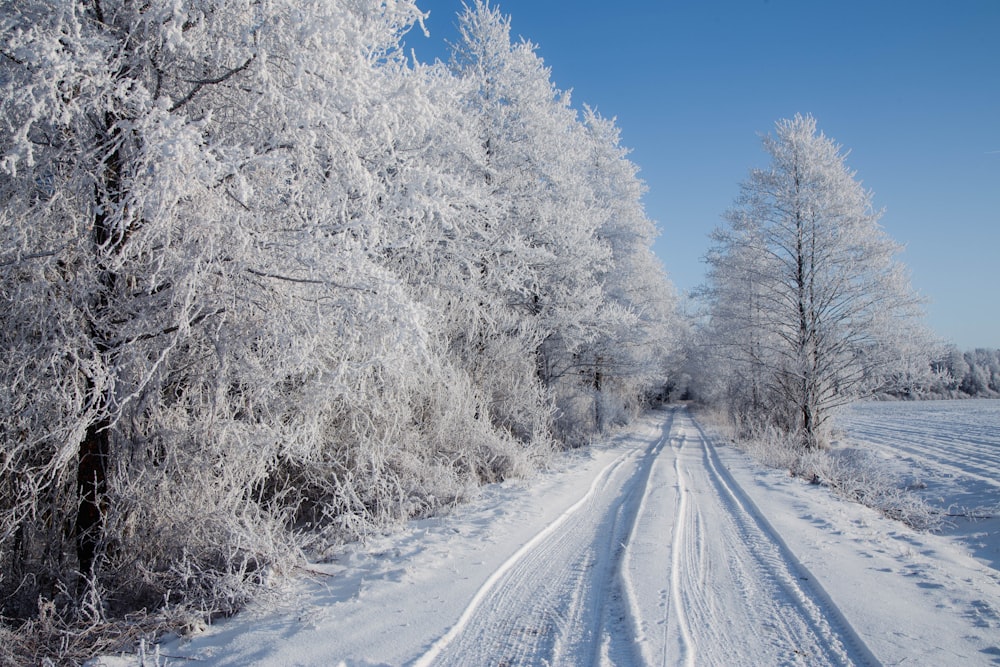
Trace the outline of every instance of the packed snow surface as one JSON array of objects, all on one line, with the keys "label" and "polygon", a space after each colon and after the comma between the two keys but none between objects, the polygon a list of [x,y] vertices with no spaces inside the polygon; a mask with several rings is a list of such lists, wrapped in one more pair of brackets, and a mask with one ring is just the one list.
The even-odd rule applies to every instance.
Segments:
[{"label": "packed snow surface", "polygon": [[955,516],[943,534],[920,534],[861,506],[838,500],[825,488],[753,464],[743,454],[704,431],[684,406],[653,412],[605,444],[565,455],[554,469],[530,481],[488,486],[475,501],[443,517],[414,521],[401,532],[373,538],[347,550],[334,562],[313,564],[279,602],[258,605],[189,639],[171,641],[157,648],[162,662],[179,665],[840,665],[968,665],[1000,663],[1000,583],[997,524],[987,509],[1000,501],[1000,409],[972,403],[935,413],[935,404],[870,404],[848,412],[840,421],[846,440],[874,448],[891,468],[913,467],[923,493],[949,510],[961,499],[978,519]]}]

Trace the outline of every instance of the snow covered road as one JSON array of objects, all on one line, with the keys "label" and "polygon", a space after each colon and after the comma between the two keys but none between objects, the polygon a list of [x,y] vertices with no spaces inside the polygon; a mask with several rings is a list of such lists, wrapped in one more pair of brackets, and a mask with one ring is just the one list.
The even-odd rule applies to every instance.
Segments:
[{"label": "snow covered road", "polygon": [[[742,664],[864,664],[874,662],[864,645],[794,557],[719,462],[714,446],[685,410],[676,408],[671,420],[669,447],[653,461],[646,501],[637,518],[625,576],[644,594],[636,597],[635,614],[640,621],[638,638],[645,664],[727,665]],[[662,563],[669,563],[669,579],[664,577]],[[658,580],[655,592],[648,585]]]},{"label": "snow covered road", "polygon": [[828,603],[810,588],[809,578],[719,465],[712,446],[684,409],[677,407],[664,415],[661,433],[642,446],[622,454],[603,469],[585,496],[522,548],[482,588],[456,624],[415,665],[672,665],[799,664],[820,665],[863,664],[871,661],[864,646]]},{"label": "snow covered road", "polygon": [[865,645],[723,467],[714,446],[683,407],[652,413],[614,441],[583,455],[564,470],[546,474],[529,485],[503,485],[447,517],[416,522],[404,533],[380,537],[331,564],[316,564],[316,580],[288,596],[282,608],[246,612],[189,641],[166,644],[162,654],[214,665],[560,665],[878,664]]}]

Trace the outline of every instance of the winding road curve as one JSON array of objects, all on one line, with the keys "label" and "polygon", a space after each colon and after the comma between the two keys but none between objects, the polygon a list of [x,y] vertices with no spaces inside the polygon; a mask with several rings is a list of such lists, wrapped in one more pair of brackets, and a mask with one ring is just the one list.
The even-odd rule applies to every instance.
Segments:
[{"label": "winding road curve", "polygon": [[582,498],[510,557],[479,589],[458,621],[413,664],[417,667],[436,665],[721,665],[740,664],[833,665],[877,663],[863,643],[722,466],[711,442],[683,406],[662,411],[659,432],[635,448],[626,451],[604,468]]}]

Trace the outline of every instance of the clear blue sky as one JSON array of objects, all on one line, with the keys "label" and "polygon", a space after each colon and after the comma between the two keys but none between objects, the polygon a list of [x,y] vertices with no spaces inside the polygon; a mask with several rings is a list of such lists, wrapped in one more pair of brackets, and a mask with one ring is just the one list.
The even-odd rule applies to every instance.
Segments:
[{"label": "clear blue sky", "polygon": [[[655,248],[677,288],[684,292],[703,282],[708,235],[732,203],[749,169],[768,164],[758,135],[771,132],[776,120],[811,112],[823,132],[850,151],[847,162],[885,211],[882,223],[888,234],[908,248],[901,257],[911,270],[913,286],[928,299],[928,325],[961,349],[1000,347],[1000,0],[927,1],[923,0],[682,0],[504,0],[492,2],[512,18],[512,34],[535,42],[557,88],[572,90],[574,105],[588,104],[617,122],[647,185],[646,210],[662,231]],[[414,31],[406,41],[422,62],[445,57],[462,0],[417,0],[419,8],[432,13],[426,24],[431,40]]]}]

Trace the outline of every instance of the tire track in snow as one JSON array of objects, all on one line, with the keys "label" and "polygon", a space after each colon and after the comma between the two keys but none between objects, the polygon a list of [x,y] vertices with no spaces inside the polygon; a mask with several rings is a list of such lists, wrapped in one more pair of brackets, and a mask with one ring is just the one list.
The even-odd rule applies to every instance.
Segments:
[{"label": "tire track in snow", "polygon": [[610,582],[625,529],[631,524],[628,506],[633,504],[637,459],[649,460],[659,441],[624,452],[601,471],[584,496],[505,561],[478,590],[454,626],[413,663],[414,667],[455,664],[579,664],[598,660],[608,604],[606,585],[593,586],[594,581]]},{"label": "tire track in snow", "polygon": [[[667,445],[676,411],[669,411],[660,426],[661,434],[654,446],[648,449],[642,465],[641,477],[637,478],[630,491],[631,496],[638,494],[639,498],[632,508],[627,538],[621,545],[621,553],[617,563],[615,584],[619,592],[620,604],[613,609],[606,610],[605,616],[619,614],[624,619],[618,632],[614,632],[612,623],[606,623],[607,634],[600,664],[632,664],[617,657],[628,656],[639,659],[642,664],[654,664],[652,657],[648,652],[648,642],[642,640],[645,632],[642,622],[640,594],[628,573],[634,568],[633,562],[637,544],[643,539],[642,528],[639,520],[648,513],[647,506],[656,500],[651,497],[651,476],[662,451]],[[657,557],[648,547],[639,552],[647,560],[658,561]],[[626,632],[628,636],[622,637],[622,631]],[[666,594],[666,589],[662,589],[662,594]]]},{"label": "tire track in snow", "polygon": [[[635,558],[637,551],[642,561],[662,562],[667,555],[657,553],[657,547],[661,545],[658,539],[647,540],[640,519],[649,515],[649,505],[657,501],[650,492],[654,487],[651,482],[655,461],[667,444],[675,415],[675,411],[670,411],[666,420],[661,427],[661,435],[656,445],[647,455],[648,463],[644,468],[643,474],[641,496],[632,519],[627,541],[623,546],[622,554],[617,573],[617,584],[622,592],[631,642],[635,644],[634,652],[638,653],[642,664],[650,665],[655,664],[654,658],[650,651],[650,642],[645,639],[648,629],[643,622],[642,597],[649,594],[647,581],[645,586],[636,586],[630,573],[636,569]],[[665,599],[668,593],[667,588],[661,588],[657,595]],[[666,618],[661,629],[666,633]],[[666,642],[665,633],[661,641]],[[667,603],[661,604],[666,609]]]},{"label": "tire track in snow", "polygon": [[683,407],[662,414],[657,429],[642,433],[643,440],[602,468],[583,497],[521,547],[495,571],[477,591],[455,624],[412,664],[418,667],[445,665],[666,665],[793,664],[808,665],[878,664],[862,642],[720,463],[713,445]]},{"label": "tire track in snow", "polygon": [[811,586],[810,577],[723,468],[709,440],[684,408],[676,409],[669,435],[669,445],[652,465],[629,545],[630,557],[624,562],[626,589],[639,591],[634,610],[635,637],[644,665],[806,664],[811,665],[878,664],[825,594]]},{"label": "tire track in snow", "polygon": [[[674,471],[676,476],[678,499],[671,551],[671,589],[673,593],[673,608],[680,634],[680,650],[684,659],[683,664],[687,667],[693,667],[697,653],[695,641],[691,631],[682,596],[678,593],[682,590],[682,569],[685,564],[682,555],[686,542],[686,529],[690,521],[688,506],[689,491],[687,487],[686,476],[681,464],[681,454],[686,437],[682,435],[678,439],[671,438],[672,448],[675,454],[674,461]],[[669,624],[669,617],[664,618],[664,638]],[[662,662],[666,665],[666,651]]]},{"label": "tire track in snow", "polygon": [[772,583],[791,603],[796,614],[791,614],[779,597],[771,600],[779,603],[771,608],[775,636],[801,643],[786,659],[809,665],[827,664],[836,665],[847,664],[876,665],[880,663],[815,579],[793,554],[783,540],[735,481],[719,459],[714,445],[695,420],[688,418],[702,445],[702,459],[713,485],[735,523],[737,531],[752,549],[756,563],[764,572],[764,580]]}]

